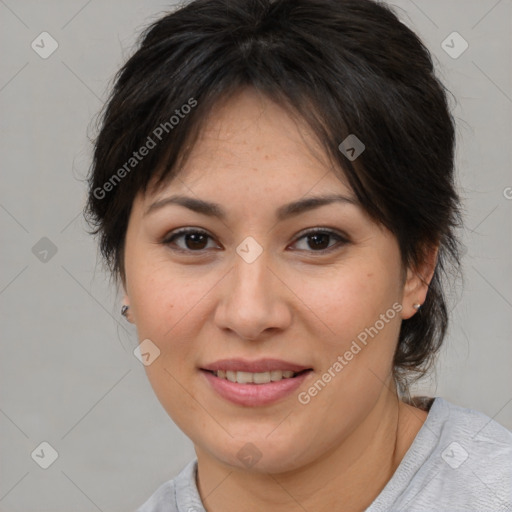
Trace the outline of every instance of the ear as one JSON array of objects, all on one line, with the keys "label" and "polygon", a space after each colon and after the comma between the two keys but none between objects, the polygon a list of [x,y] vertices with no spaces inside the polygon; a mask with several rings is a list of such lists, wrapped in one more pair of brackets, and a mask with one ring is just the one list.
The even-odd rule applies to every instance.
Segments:
[{"label": "ear", "polygon": [[406,274],[405,281],[403,287],[402,303],[403,307],[402,312],[402,319],[408,319],[418,312],[412,305],[417,304],[422,305],[425,301],[429,287],[431,281],[436,267],[439,247],[439,245],[435,245],[424,250],[424,256],[421,264],[413,268],[408,268]]}]

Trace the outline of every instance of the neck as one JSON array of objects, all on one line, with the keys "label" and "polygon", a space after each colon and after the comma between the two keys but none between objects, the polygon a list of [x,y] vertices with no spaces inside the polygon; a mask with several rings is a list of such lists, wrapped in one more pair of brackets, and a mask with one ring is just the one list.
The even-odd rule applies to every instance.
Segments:
[{"label": "neck", "polygon": [[332,450],[306,465],[284,473],[260,473],[236,468],[224,464],[196,446],[198,462],[198,489],[206,509],[210,512],[237,512],[241,509],[250,512],[270,509],[276,512],[291,512],[302,508],[311,512],[325,512],[339,509],[341,503],[344,512],[357,512],[365,510],[379,494],[392,476],[427,417],[426,412],[400,402],[395,393],[389,393],[386,389],[364,421]]}]

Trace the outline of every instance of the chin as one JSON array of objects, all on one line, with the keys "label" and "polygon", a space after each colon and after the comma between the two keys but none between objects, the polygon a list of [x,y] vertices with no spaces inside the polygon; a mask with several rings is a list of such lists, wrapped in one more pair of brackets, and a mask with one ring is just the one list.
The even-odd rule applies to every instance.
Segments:
[{"label": "chin", "polygon": [[305,453],[298,453],[297,446],[304,446],[304,442],[295,441],[290,437],[288,442],[284,444],[279,439],[279,443],[272,442],[265,438],[267,433],[259,438],[253,435],[245,441],[240,441],[240,439],[231,439],[230,444],[224,443],[220,446],[210,447],[208,451],[215,458],[220,462],[237,470],[264,474],[269,473],[282,473],[295,470],[308,463],[307,457]]}]

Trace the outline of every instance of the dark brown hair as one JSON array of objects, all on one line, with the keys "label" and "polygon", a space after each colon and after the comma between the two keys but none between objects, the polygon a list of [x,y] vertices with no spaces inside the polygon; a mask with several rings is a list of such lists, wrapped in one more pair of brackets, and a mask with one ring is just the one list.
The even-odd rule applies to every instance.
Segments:
[{"label": "dark brown hair", "polygon": [[[442,283],[448,269],[459,269],[459,243],[454,230],[460,223],[459,199],[454,184],[454,123],[449,110],[445,89],[435,75],[430,54],[420,40],[384,3],[371,0],[195,0],[157,20],[143,32],[138,49],[120,70],[102,116],[102,123],[95,144],[86,214],[94,233],[100,235],[100,249],[113,275],[124,280],[123,249],[129,215],[136,194],[177,175],[181,162],[213,107],[239,89],[252,86],[272,100],[284,106],[310,126],[368,214],[391,231],[397,238],[404,266],[414,268],[422,263],[426,249],[439,244],[438,262],[425,302],[418,314],[402,323],[394,364],[395,379],[405,390],[410,379],[427,371],[445,336],[448,318]],[[353,161],[340,151],[339,144],[352,133],[366,145],[363,153]]]}]

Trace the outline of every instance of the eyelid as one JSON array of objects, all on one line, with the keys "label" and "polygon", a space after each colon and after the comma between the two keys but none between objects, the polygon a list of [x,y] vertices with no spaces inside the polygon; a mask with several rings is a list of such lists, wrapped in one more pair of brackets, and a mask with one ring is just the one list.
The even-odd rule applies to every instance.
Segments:
[{"label": "eyelid", "polygon": [[335,235],[346,242],[350,241],[348,235],[342,231],[338,229],[332,228],[325,226],[326,227],[318,226],[320,227],[307,228],[299,232],[296,236],[295,241],[307,235],[319,233],[324,233],[332,235]]}]

